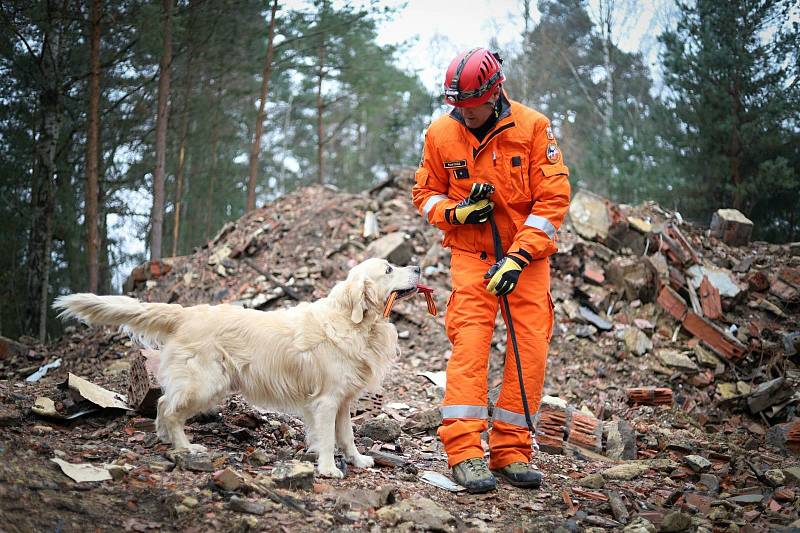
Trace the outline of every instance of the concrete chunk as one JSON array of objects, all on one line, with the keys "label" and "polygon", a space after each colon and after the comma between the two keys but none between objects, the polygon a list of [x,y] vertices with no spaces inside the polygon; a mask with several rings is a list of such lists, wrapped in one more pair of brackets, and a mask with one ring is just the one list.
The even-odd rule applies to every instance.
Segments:
[{"label": "concrete chunk", "polygon": [[571,201],[569,209],[569,214],[570,220],[577,233],[583,238],[592,240],[596,239],[603,240],[607,237],[611,223],[606,202],[603,198],[585,190],[579,190],[574,196]]},{"label": "concrete chunk", "polygon": [[735,209],[718,209],[712,216],[710,227],[712,235],[721,239],[727,244],[734,246],[740,246],[749,243],[752,234],[753,226],[753,222],[747,218],[739,211]]}]

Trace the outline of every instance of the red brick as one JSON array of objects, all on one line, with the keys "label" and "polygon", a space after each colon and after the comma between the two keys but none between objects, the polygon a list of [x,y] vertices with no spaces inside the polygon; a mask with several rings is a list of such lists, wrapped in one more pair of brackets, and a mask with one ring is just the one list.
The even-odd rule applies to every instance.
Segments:
[{"label": "red brick", "polygon": [[769,289],[770,283],[768,276],[764,272],[758,271],[756,272],[751,272],[746,278],[749,287],[752,291],[759,292],[763,292]]},{"label": "red brick", "polygon": [[640,387],[638,388],[631,388],[627,389],[627,394],[630,401],[635,404],[644,405],[672,405],[673,399],[673,391],[669,388]]},{"label": "red brick", "polygon": [[143,350],[141,354],[134,357],[131,366],[128,390],[128,403],[141,414],[153,418],[157,415],[157,400],[163,394],[157,379],[158,365],[159,361],[157,353],[150,350]]},{"label": "red brick", "polygon": [[657,299],[658,303],[678,321],[682,321],[687,312],[687,305],[681,296],[669,286],[664,286],[660,292]]},{"label": "red brick", "polygon": [[698,315],[691,311],[689,311],[683,321],[684,328],[691,333],[702,340],[712,349],[718,354],[732,361],[737,361],[745,356],[747,352],[747,347],[735,338],[729,335],[721,329],[706,319]]},{"label": "red brick", "polygon": [[600,453],[602,450],[602,425],[599,420],[589,415],[578,412],[572,412],[569,423],[568,442],[588,449]]},{"label": "red brick", "polygon": [[567,420],[567,412],[563,410],[542,406],[538,416],[538,422],[536,428],[536,435],[537,441],[544,452],[561,454],[563,452],[563,443]]},{"label": "red brick", "polygon": [[699,295],[704,316],[710,319],[717,319],[722,316],[721,301],[719,291],[710,282],[707,276],[704,276],[699,288]]}]

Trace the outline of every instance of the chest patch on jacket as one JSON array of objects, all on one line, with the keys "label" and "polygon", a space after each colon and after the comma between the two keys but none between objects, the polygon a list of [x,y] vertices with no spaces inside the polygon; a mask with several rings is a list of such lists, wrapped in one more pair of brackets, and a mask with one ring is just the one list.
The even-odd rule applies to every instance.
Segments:
[{"label": "chest patch on jacket", "polygon": [[522,163],[521,162],[521,157],[519,156],[513,156],[511,159],[512,168],[513,167],[520,167]]},{"label": "chest patch on jacket", "polygon": [[468,169],[465,167],[461,168],[458,168],[454,169],[454,172],[456,179],[465,179],[469,177]]},{"label": "chest patch on jacket", "polygon": [[448,161],[444,162],[444,167],[447,169],[464,168],[468,165],[466,160],[457,160],[455,161]]}]

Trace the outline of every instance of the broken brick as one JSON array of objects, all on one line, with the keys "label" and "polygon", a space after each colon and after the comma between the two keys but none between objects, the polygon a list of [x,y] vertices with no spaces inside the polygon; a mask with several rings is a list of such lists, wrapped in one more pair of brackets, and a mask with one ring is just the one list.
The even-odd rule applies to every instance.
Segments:
[{"label": "broken brick", "polygon": [[785,282],[783,279],[777,278],[770,285],[769,292],[784,302],[788,303],[795,304],[800,302],[800,291],[790,284]]},{"label": "broken brick", "polygon": [[707,276],[704,276],[699,288],[699,295],[704,316],[710,319],[719,319],[722,315],[721,301],[719,291],[709,280]]},{"label": "broken brick", "polygon": [[687,312],[687,306],[685,301],[675,290],[668,286],[664,286],[659,294],[657,301],[669,314],[678,321],[682,321]]},{"label": "broken brick", "polygon": [[640,405],[672,405],[673,401],[673,392],[671,388],[641,387],[636,388],[631,388],[627,389],[627,394],[630,402]]},{"label": "broken brick", "polygon": [[752,272],[746,276],[746,280],[750,289],[755,292],[764,292],[768,290],[770,286],[770,282],[768,277],[765,273],[760,271]]},{"label": "broken brick", "polygon": [[742,358],[747,352],[747,347],[737,339],[729,335],[724,331],[706,319],[689,310],[683,321],[683,327],[695,336],[701,339],[708,346],[718,354],[732,361],[737,361]]},{"label": "broken brick", "polygon": [[[158,365],[157,352],[142,349],[142,353],[134,357],[131,364],[128,391],[128,403],[137,411],[145,416],[153,418],[157,415],[157,403],[162,393],[161,389],[156,377]],[[145,353],[149,354],[148,358]]]},{"label": "broken brick", "polygon": [[536,435],[537,441],[542,450],[548,453],[559,454],[563,453],[563,444],[567,421],[568,413],[564,410],[543,405],[540,409],[536,429]]},{"label": "broken brick", "polygon": [[568,429],[568,436],[567,441],[571,443],[588,449],[599,453],[602,449],[602,434],[603,428],[601,422],[592,416],[578,412],[572,412],[569,422]]},{"label": "broken brick", "polygon": [[605,276],[604,272],[602,268],[596,265],[590,263],[586,263],[584,267],[583,273],[583,277],[588,280],[596,284],[601,285],[605,282]]}]

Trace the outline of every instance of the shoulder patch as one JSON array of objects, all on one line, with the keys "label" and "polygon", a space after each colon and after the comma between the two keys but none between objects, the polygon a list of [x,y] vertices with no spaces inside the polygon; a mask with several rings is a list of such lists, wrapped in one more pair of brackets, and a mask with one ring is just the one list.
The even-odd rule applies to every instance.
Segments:
[{"label": "shoulder patch", "polygon": [[560,151],[558,147],[555,143],[549,143],[547,147],[546,154],[547,159],[551,164],[557,162],[561,159],[561,155]]},{"label": "shoulder patch", "polygon": [[467,166],[467,161],[465,160],[458,160],[454,161],[448,161],[444,162],[444,168],[451,169],[458,168],[462,168]]}]

